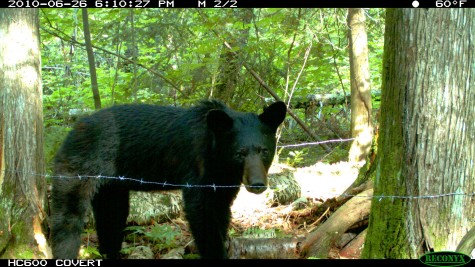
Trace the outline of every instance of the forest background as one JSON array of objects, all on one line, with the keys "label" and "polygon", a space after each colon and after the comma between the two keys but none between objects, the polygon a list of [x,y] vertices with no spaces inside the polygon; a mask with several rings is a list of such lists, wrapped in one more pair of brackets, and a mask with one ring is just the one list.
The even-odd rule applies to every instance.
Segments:
[{"label": "forest background", "polygon": [[[292,111],[293,117],[289,116],[280,131],[276,161],[290,168],[308,167],[303,175],[295,175],[308,194],[300,194],[300,188],[286,189],[285,204],[308,196],[321,200],[337,195],[356,178],[357,170],[354,165],[321,165],[348,160],[351,142],[350,67],[348,9],[88,9],[41,9],[40,14],[40,33],[42,61],[45,160],[48,172],[55,153],[77,117],[91,113],[97,109],[124,103],[148,103],[160,105],[189,106],[204,98],[217,98],[238,110],[258,112],[274,100],[273,94],[284,100]],[[367,37],[367,51],[362,56],[369,60],[369,83],[364,90],[370,90],[369,84],[373,85],[371,125],[377,125],[376,115],[379,109],[382,59],[384,40],[384,9],[366,9],[360,14]],[[150,238],[151,233],[166,232],[154,241],[165,243],[158,251],[163,254],[176,246],[174,228],[155,225],[150,229],[132,227],[133,233],[140,233]],[[265,236],[277,230],[275,223],[265,224],[270,218],[259,223],[241,222],[242,226],[233,228],[235,236],[245,231]],[[160,216],[132,204],[132,218],[156,218]],[[336,180],[316,194],[315,189],[322,179]],[[233,217],[248,218],[255,210],[245,213],[241,211]],[[89,253],[97,254],[96,246],[85,246]],[[283,176],[280,183],[287,184],[289,177]],[[235,207],[247,205],[237,201]],[[249,199],[253,196],[245,196],[237,199]],[[287,229],[287,234],[299,232]],[[335,184],[341,189],[335,192]],[[132,203],[144,203],[143,199]],[[310,222],[316,219],[306,218]],[[306,223],[299,221],[295,225]]]},{"label": "forest background", "polygon": [[[289,115],[278,133],[277,157],[270,176],[272,190],[266,191],[263,206],[250,196],[238,197],[234,205],[228,252],[232,258],[417,258],[429,252],[447,250],[471,253],[475,243],[475,231],[473,227],[473,176],[475,95],[472,91],[475,79],[473,35],[475,11],[468,9],[194,9],[0,9],[0,36],[1,136],[0,217],[0,257],[36,258],[35,245],[47,257],[49,176],[53,155],[76,119],[95,110],[123,103],[146,103],[187,107],[204,98],[217,98],[236,109],[257,112],[278,98],[287,102]],[[155,204],[154,198],[132,197],[130,225],[125,234],[123,256],[130,258],[139,249],[148,248],[148,258],[193,257],[193,247],[186,223],[180,218],[180,196],[169,194],[165,202]],[[82,257],[97,257],[97,239],[90,219],[84,233]],[[177,209],[161,218],[157,212],[161,207]],[[140,224],[136,215],[146,215]],[[168,256],[178,249],[178,256]]]},{"label": "forest background", "polygon": [[[205,9],[91,9],[88,16],[91,41],[93,46],[98,92],[101,107],[134,102],[181,106],[189,106],[204,98],[218,98],[239,110],[258,112],[274,99],[243,65],[249,66],[279,96],[294,108],[296,115],[307,123],[321,140],[346,139],[350,136],[350,115],[349,106],[350,82],[347,15],[347,9]],[[41,52],[42,50],[46,162],[50,161],[58,147],[58,140],[62,140],[77,115],[93,111],[96,105],[91,87],[91,75],[85,43],[81,11],[77,9],[42,9],[40,13]],[[381,65],[384,35],[384,13],[382,9],[367,9],[366,13],[371,83],[378,92],[381,82]],[[335,162],[346,157],[350,141],[331,143],[332,150],[325,151],[315,145],[296,149],[284,149],[279,151],[285,161],[296,167],[314,164],[319,161]],[[299,127],[289,116],[283,131],[280,145],[316,141]],[[336,102],[320,106],[318,96],[332,94]],[[375,114],[380,106],[378,93],[372,106]],[[225,41],[233,47],[231,51],[224,45]]]}]

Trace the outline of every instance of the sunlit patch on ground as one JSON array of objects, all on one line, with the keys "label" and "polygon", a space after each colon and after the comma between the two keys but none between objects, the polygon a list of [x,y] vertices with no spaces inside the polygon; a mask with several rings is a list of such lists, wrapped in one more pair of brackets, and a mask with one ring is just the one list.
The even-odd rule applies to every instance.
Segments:
[{"label": "sunlit patch on ground", "polygon": [[341,161],[333,164],[322,163],[320,162],[312,166],[298,169],[294,172],[295,178],[302,188],[302,196],[313,198],[319,198],[324,200],[328,198],[337,197],[347,189],[354,181],[357,178],[359,167],[353,163]]},{"label": "sunlit patch on ground", "polygon": [[[359,166],[352,163],[342,161],[334,164],[329,164],[320,162],[312,166],[302,168],[294,169],[294,177],[301,187],[301,197],[311,200],[317,199],[324,201],[329,198],[337,197],[347,189],[354,181],[358,174]],[[242,187],[232,207],[233,221],[240,224],[244,227],[253,226],[262,226],[262,228],[275,227],[280,229],[285,228],[288,223],[285,219],[285,213],[292,210],[292,205],[270,207],[269,203],[272,193],[270,189],[268,189],[260,195],[250,193]],[[270,173],[278,172],[284,166],[280,165],[276,165],[271,168]]]}]

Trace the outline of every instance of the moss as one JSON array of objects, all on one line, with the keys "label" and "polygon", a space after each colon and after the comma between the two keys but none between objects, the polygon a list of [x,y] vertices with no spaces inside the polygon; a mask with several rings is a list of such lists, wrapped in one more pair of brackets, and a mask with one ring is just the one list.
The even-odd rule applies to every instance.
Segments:
[{"label": "moss", "polygon": [[35,245],[15,245],[11,244],[13,245],[8,246],[7,250],[4,253],[1,258],[8,259],[35,259],[44,258],[43,254],[39,252]]},{"label": "moss", "polygon": [[35,258],[35,254],[33,250],[27,246],[23,245],[17,248],[17,252],[18,258],[29,259]]},{"label": "moss", "polygon": [[20,202],[13,205],[12,200],[13,198],[7,196],[5,191],[3,191],[4,195],[0,196],[0,218],[9,218],[9,220],[0,220],[0,246],[0,251],[2,251],[0,258],[18,258],[22,259],[41,258],[43,254],[39,252],[33,235],[32,216],[29,205],[22,205]]},{"label": "moss", "polygon": [[3,218],[10,218],[12,204],[11,198],[7,197],[7,192],[4,191],[9,189],[7,188],[9,187],[4,186],[4,190],[0,196],[0,219],[1,217],[0,224],[0,251],[4,251],[10,241],[11,237],[10,226],[9,220]]},{"label": "moss", "polygon": [[394,66],[397,55],[393,38],[395,25],[394,21],[398,13],[387,10],[387,23],[393,27],[387,27],[385,39],[385,52],[383,62],[384,66],[381,109],[381,116],[380,135],[378,139],[378,145],[377,164],[374,179],[374,197],[372,202],[368,233],[362,256],[364,258],[411,258],[411,251],[407,240],[408,234],[406,229],[407,199],[394,198],[390,196],[402,196],[407,195],[406,188],[406,180],[404,176],[404,160],[403,117],[397,114],[403,114],[404,102],[404,86],[399,85],[400,81],[397,70],[398,66]]}]

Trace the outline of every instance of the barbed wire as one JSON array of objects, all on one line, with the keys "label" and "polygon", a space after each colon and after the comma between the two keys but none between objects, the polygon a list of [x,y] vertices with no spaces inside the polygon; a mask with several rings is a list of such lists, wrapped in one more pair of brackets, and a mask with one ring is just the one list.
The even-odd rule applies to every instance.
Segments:
[{"label": "barbed wire", "polygon": [[277,148],[278,148],[297,147],[315,145],[318,145],[327,143],[338,142],[346,142],[354,140],[355,138],[342,139],[340,138],[341,139],[325,140],[326,141],[311,142],[295,144],[285,145],[278,145]]},{"label": "barbed wire", "polygon": [[[156,185],[163,187],[176,187],[177,189],[184,188],[213,188],[215,192],[219,188],[268,188],[277,190],[282,189],[283,185],[267,186],[235,185],[227,185],[205,184],[201,185],[185,183],[187,184],[177,184],[165,182],[157,182],[121,176],[118,177],[101,175],[79,175],[73,176],[57,175],[43,174],[31,173],[15,170],[3,170],[4,173],[8,172],[19,173],[35,176],[45,177],[45,178],[68,179],[110,179],[114,180],[136,182],[146,186],[147,184]],[[448,192],[450,193],[445,193],[430,195],[407,196],[391,195],[376,195],[366,196],[342,193],[343,194],[329,193],[325,195],[330,195],[346,197],[369,198],[375,198],[380,201],[383,199],[404,199],[408,200],[419,199],[432,199],[455,196],[470,197],[475,197],[475,192],[465,193],[467,192]],[[306,191],[310,193],[310,190]]]}]

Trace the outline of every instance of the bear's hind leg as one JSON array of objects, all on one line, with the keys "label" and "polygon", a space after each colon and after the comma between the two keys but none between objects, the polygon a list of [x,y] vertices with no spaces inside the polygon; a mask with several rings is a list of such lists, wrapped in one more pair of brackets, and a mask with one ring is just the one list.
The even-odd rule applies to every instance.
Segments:
[{"label": "bear's hind leg", "polygon": [[96,229],[99,240],[99,251],[104,256],[111,259],[116,258],[116,259],[120,258],[120,251],[123,238],[123,231],[126,225],[126,222],[129,211],[129,195],[128,191],[112,187],[107,188],[101,188],[94,197],[92,203],[94,214]]}]

